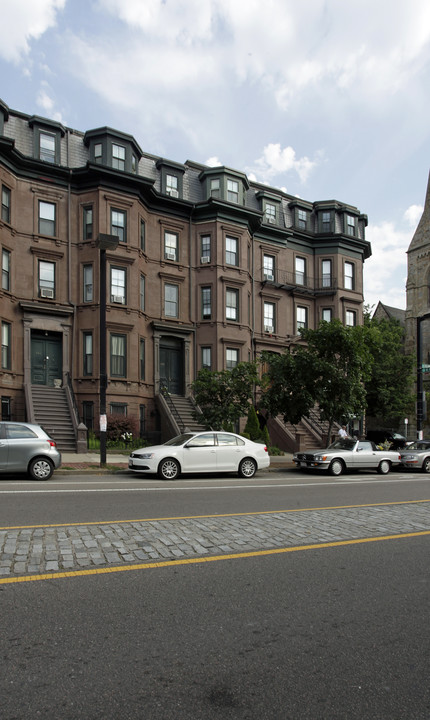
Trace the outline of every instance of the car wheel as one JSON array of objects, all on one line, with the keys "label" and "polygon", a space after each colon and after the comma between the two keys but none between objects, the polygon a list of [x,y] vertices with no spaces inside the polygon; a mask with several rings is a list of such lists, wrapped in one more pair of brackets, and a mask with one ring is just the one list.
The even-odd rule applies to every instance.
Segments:
[{"label": "car wheel", "polygon": [[166,480],[173,480],[177,479],[180,473],[180,468],[178,462],[172,458],[167,458],[162,460],[158,468],[158,474],[161,479]]},{"label": "car wheel", "polygon": [[251,458],[244,458],[240,463],[238,473],[239,477],[244,478],[251,478],[255,475],[257,468],[256,462]]},{"label": "car wheel", "polygon": [[423,460],[422,468],[423,472],[428,473],[430,473],[430,458],[425,458],[424,462]]},{"label": "car wheel", "polygon": [[31,461],[28,470],[29,474],[33,480],[48,480],[52,475],[54,470],[54,466],[52,462],[48,459],[44,458],[36,458]]},{"label": "car wheel", "polygon": [[338,476],[342,474],[344,471],[344,466],[343,462],[339,459],[334,459],[331,463],[329,469],[330,474],[334,476]]},{"label": "car wheel", "polygon": [[378,473],[382,474],[386,474],[390,472],[391,466],[390,462],[387,460],[382,460],[379,465],[378,468]]}]

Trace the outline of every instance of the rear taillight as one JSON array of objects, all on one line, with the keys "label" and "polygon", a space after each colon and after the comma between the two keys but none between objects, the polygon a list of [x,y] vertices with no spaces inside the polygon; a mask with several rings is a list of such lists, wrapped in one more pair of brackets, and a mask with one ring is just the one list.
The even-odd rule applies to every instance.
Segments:
[{"label": "rear taillight", "polygon": [[50,440],[48,441],[50,446],[55,448],[56,446],[56,442],[52,440]]},{"label": "rear taillight", "polygon": [[268,452],[268,449],[266,445],[264,448],[265,453],[266,452]]}]

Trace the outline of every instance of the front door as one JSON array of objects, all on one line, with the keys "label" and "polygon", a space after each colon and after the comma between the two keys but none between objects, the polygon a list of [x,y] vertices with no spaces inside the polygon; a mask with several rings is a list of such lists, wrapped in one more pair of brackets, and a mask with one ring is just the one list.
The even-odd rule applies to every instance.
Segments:
[{"label": "front door", "polygon": [[160,387],[166,387],[169,393],[182,395],[184,391],[184,377],[183,348],[181,342],[171,340],[168,345],[160,344]]},{"label": "front door", "polygon": [[51,333],[44,335],[42,334],[38,335],[34,334],[31,341],[31,380],[32,384],[54,386],[54,379],[62,379],[62,343],[60,334]]}]

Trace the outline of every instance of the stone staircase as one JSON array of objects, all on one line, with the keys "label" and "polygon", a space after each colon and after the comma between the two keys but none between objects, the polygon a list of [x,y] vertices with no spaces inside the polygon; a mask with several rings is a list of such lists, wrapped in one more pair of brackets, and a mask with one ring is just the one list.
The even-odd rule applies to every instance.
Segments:
[{"label": "stone staircase", "polygon": [[35,422],[39,425],[56,441],[58,449],[62,452],[76,452],[76,439],[71,415],[65,389],[51,387],[40,385],[32,385],[31,390]]},{"label": "stone staircase", "polygon": [[207,428],[195,420],[193,415],[195,407],[190,397],[181,396],[181,395],[170,394],[168,404],[170,408],[173,404],[174,409],[173,412],[182,433],[186,429],[195,432],[203,431]]},{"label": "stone staircase", "polygon": [[[308,450],[327,447],[328,423],[321,420],[318,407],[314,407],[310,413],[308,418],[303,418],[296,426],[288,422],[284,422],[282,416],[268,419],[268,427],[272,443],[281,449],[288,452],[294,452],[298,450]],[[339,425],[335,424],[332,428],[332,435],[336,435]]]}]

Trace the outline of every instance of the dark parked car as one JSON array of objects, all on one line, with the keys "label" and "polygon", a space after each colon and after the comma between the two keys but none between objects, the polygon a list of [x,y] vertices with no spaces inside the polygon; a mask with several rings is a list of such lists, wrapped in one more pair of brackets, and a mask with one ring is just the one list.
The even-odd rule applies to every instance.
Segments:
[{"label": "dark parked car", "polygon": [[57,448],[55,443],[41,427],[35,424],[5,421],[0,423],[0,473],[28,473],[33,480],[48,480],[52,475],[53,471],[61,465],[61,455]]},{"label": "dark parked car", "polygon": [[407,441],[406,437],[396,432],[388,430],[369,430],[366,435],[366,439],[371,441],[378,445],[387,441],[391,443],[391,450],[400,449],[406,447]]}]

